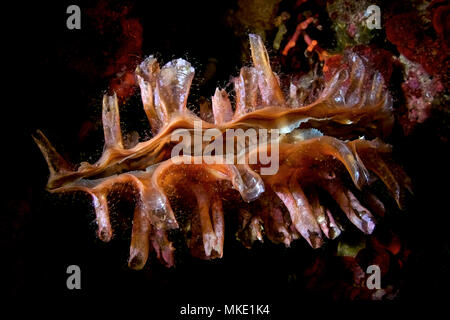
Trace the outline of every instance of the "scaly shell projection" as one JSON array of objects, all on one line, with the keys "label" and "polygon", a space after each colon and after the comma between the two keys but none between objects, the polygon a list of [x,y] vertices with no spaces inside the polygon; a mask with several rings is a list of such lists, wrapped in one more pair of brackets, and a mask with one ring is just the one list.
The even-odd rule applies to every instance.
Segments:
[{"label": "scaly shell projection", "polygon": [[[386,207],[368,188],[374,181],[381,180],[400,208],[407,190],[411,191],[411,182],[401,168],[391,160],[392,147],[380,139],[388,135],[393,125],[392,100],[380,73],[371,69],[359,55],[346,51],[343,65],[316,95],[292,81],[289,88],[281,88],[279,77],[272,71],[268,55],[261,38],[257,35],[249,34],[253,66],[242,68],[239,75],[234,78],[234,106],[225,90],[217,89],[212,99],[213,123],[201,118],[187,108],[188,93],[194,74],[194,68],[184,59],[174,60],[161,67],[152,55],[137,67],[136,76],[140,87],[143,106],[153,133],[153,137],[128,149],[124,147],[120,125],[117,95],[103,97],[102,117],[105,141],[103,154],[95,164],[83,162],[76,167],[64,160],[39,130],[34,137],[48,164],[50,172],[47,188],[50,192],[84,191],[92,197],[98,228],[98,237],[107,243],[113,236],[109,210],[111,191],[118,186],[125,185],[132,187],[135,204],[128,266],[135,269],[143,268],[151,251],[167,266],[173,266],[175,251],[168,233],[173,229],[183,228],[187,246],[193,255],[205,259],[222,257],[225,231],[224,214],[235,215],[239,224],[237,237],[247,248],[266,237],[274,242],[289,246],[292,241],[302,237],[314,248],[320,247],[326,238],[334,239],[342,232],[342,226],[326,202],[322,200],[324,193],[335,202],[351,223],[366,234],[373,233],[376,221],[375,215],[383,215]],[[262,163],[219,164],[194,154],[184,156],[183,164],[175,162],[170,153],[175,144],[170,138],[173,132],[183,128],[193,133],[194,123],[199,121],[203,130],[214,128],[224,133],[229,129],[277,129],[282,133],[278,138],[279,168],[275,175],[261,175]],[[253,152],[257,152],[261,145],[247,145],[245,159]],[[363,135],[375,138],[366,140]]]}]

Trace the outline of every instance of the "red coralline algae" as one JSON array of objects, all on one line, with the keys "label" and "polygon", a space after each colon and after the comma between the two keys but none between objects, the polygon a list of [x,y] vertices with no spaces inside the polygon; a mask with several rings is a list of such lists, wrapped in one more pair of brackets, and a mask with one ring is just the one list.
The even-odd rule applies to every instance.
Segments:
[{"label": "red coralline algae", "polygon": [[399,121],[403,128],[406,134],[410,134],[414,128],[418,123],[422,123],[429,117],[431,109],[432,103],[436,95],[444,90],[444,87],[439,78],[432,78],[424,69],[421,65],[412,62],[401,55],[400,60],[405,68],[405,79],[401,86],[405,99],[405,103],[407,111],[399,117]]},{"label": "red coralline algae", "polygon": [[449,17],[450,5],[447,0],[435,0],[430,3],[431,4],[427,7],[431,14],[431,18],[433,25],[433,27],[437,34],[444,44],[445,48],[448,48],[449,41],[450,23]]},{"label": "red coralline algae", "polygon": [[443,37],[444,33],[448,33],[447,24],[440,23],[448,10],[447,6],[444,7],[436,7],[433,11],[433,25],[435,32],[435,36],[430,35],[430,31],[426,30],[419,14],[415,11],[404,13],[396,14],[386,20],[385,25],[387,39],[396,46],[400,53],[404,55],[409,60],[420,64],[429,75],[438,75],[441,77],[448,77],[448,38]]},{"label": "red coralline algae", "polygon": [[431,114],[431,109],[435,102],[442,100],[442,95],[449,82],[449,41],[447,36],[449,31],[448,12],[450,7],[447,1],[438,0],[430,2],[426,7],[426,3],[419,5],[419,3],[414,4],[394,5],[385,15],[385,27],[387,39],[396,46],[401,55],[397,60],[403,68],[403,74],[404,82],[400,85],[404,98],[398,109],[397,116],[405,134],[408,135],[412,133],[417,125],[425,122]]}]

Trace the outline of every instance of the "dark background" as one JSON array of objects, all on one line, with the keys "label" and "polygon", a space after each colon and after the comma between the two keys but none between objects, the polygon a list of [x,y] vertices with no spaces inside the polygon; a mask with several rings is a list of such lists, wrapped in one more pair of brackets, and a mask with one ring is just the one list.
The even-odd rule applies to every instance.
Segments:
[{"label": "dark background", "polygon": [[[66,30],[66,8],[73,2],[62,1],[57,4],[43,2],[12,4],[3,9],[3,50],[7,57],[3,59],[2,110],[2,158],[3,204],[7,206],[1,213],[2,266],[7,268],[2,274],[7,293],[16,299],[67,301],[72,299],[117,298],[139,297],[147,301],[149,312],[166,312],[173,317],[180,304],[269,303],[276,312],[292,312],[332,300],[326,295],[306,289],[301,273],[315,255],[326,255],[333,245],[315,252],[299,241],[289,249],[266,242],[250,250],[246,249],[231,236],[226,237],[224,258],[216,261],[201,261],[181,252],[175,268],[167,269],[152,258],[143,271],[135,272],[127,268],[129,231],[126,227],[107,245],[95,238],[94,214],[89,199],[81,194],[57,196],[46,193],[47,165],[30,135],[38,129],[43,131],[59,152],[75,162],[96,160],[102,149],[101,112],[101,97],[108,89],[111,77],[105,75],[110,55],[101,56],[105,47],[113,53],[120,44],[116,36],[120,31],[106,31],[102,34],[94,29],[93,17],[83,16],[84,8],[95,7],[94,2],[76,1],[82,11],[82,30]],[[430,121],[408,138],[401,137],[395,142],[397,157],[413,180],[415,196],[407,211],[387,222],[397,226],[412,252],[408,266],[402,274],[402,292],[397,303],[414,301],[429,302],[447,298],[450,274],[449,264],[448,145],[435,135],[435,123]],[[178,57],[188,59],[197,70],[189,103],[194,105],[199,97],[212,95],[216,83],[224,87],[242,64],[240,57],[240,41],[226,22],[227,11],[236,7],[236,2],[196,1],[135,1],[128,16],[138,18],[143,28],[142,55],[157,54],[164,63]],[[66,287],[66,267],[72,264],[80,265],[82,272],[82,291],[69,291]],[[129,107],[121,119],[134,119],[131,130],[146,131],[144,112]],[[201,81],[210,57],[217,60],[217,70],[211,81]],[[130,97],[126,106],[140,106],[139,97]],[[80,130],[87,127],[89,132],[88,139],[80,139]]]}]

